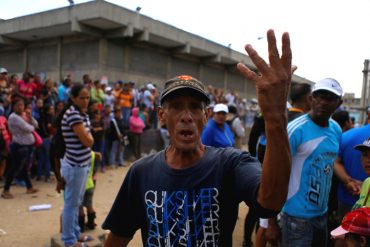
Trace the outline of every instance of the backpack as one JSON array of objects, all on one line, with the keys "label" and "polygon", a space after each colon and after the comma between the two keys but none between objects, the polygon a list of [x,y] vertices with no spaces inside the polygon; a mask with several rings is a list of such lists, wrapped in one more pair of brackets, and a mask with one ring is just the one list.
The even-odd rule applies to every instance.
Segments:
[{"label": "backpack", "polygon": [[64,138],[62,134],[62,130],[61,127],[59,127],[54,135],[51,140],[50,151],[53,152],[54,157],[59,158],[63,158],[65,153],[65,143]]}]

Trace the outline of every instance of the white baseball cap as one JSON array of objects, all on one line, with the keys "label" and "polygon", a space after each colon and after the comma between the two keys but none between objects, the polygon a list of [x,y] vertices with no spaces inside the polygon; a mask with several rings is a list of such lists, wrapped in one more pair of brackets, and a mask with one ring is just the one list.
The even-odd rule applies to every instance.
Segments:
[{"label": "white baseball cap", "polygon": [[4,73],[8,73],[7,69],[5,68],[0,68],[0,74]]},{"label": "white baseball cap", "polygon": [[227,113],[229,112],[228,110],[228,106],[224,104],[216,104],[213,108],[213,112],[217,113],[218,112],[223,112]]},{"label": "white baseball cap", "polygon": [[148,82],[147,86],[146,86],[148,90],[154,90],[155,88],[153,84],[149,83]]},{"label": "white baseball cap", "polygon": [[341,86],[338,81],[332,78],[326,78],[317,82],[314,86],[312,92],[315,92],[321,90],[325,90],[335,94],[336,95],[340,97],[343,95],[343,90]]}]

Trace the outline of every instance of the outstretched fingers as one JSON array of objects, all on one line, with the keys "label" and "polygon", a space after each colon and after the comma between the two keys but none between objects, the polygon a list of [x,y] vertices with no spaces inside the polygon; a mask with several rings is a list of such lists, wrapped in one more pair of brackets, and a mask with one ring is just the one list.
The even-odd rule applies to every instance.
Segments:
[{"label": "outstretched fingers", "polygon": [[245,49],[252,61],[260,72],[262,74],[268,73],[267,72],[269,68],[269,65],[265,62],[263,58],[259,56],[259,54],[253,48],[250,44],[247,44],[245,47]]},{"label": "outstretched fingers", "polygon": [[282,52],[281,61],[285,70],[287,73],[291,73],[292,67],[292,53],[290,45],[290,38],[288,33],[286,32],[284,32],[282,36]]},{"label": "outstretched fingers", "polygon": [[248,68],[248,67],[241,63],[238,63],[237,66],[237,68],[242,75],[250,81],[255,84],[256,84],[259,76],[253,71]]},{"label": "outstretched fingers", "polygon": [[280,62],[280,57],[276,42],[276,39],[274,31],[271,29],[267,31],[268,48],[269,60],[270,64],[272,67],[279,66]]}]

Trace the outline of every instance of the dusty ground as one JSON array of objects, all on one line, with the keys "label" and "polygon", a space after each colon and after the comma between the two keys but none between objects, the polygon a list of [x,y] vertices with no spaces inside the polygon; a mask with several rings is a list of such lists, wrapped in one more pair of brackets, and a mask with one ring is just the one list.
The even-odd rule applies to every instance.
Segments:
[{"label": "dusty ground", "polygon": [[[59,218],[63,204],[61,196],[55,191],[55,182],[49,183],[33,181],[34,187],[39,188],[40,192],[35,195],[29,195],[25,193],[26,189],[17,185],[11,186],[11,192],[15,198],[10,200],[0,199],[0,247],[43,247],[50,246],[50,241],[51,237],[59,232]],[[88,233],[96,236],[104,232],[100,227],[108,212],[128,169],[121,167],[116,169],[108,170],[104,173],[98,173],[97,184],[94,197],[94,206],[97,212],[97,219],[98,229]],[[242,247],[243,226],[244,218],[247,211],[245,204],[241,204],[239,211],[239,216],[233,238],[234,242],[233,246]],[[28,210],[29,206],[38,204],[51,204],[52,208],[48,210],[29,212]],[[128,246],[142,246],[139,231]]]}]

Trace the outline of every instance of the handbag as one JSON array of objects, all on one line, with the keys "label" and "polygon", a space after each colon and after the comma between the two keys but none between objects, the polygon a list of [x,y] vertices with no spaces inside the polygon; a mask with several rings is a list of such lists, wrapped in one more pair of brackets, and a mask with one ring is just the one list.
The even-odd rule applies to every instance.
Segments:
[{"label": "handbag", "polygon": [[43,142],[43,141],[39,134],[35,131],[32,132],[32,133],[35,139],[34,146],[37,148],[41,146]]}]

